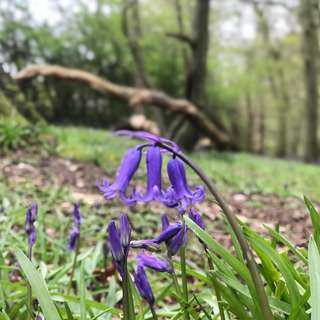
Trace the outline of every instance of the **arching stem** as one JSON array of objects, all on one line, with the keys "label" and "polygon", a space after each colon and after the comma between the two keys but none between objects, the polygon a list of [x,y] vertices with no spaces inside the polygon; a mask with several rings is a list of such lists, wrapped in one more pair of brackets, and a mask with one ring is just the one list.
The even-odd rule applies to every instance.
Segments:
[{"label": "arching stem", "polygon": [[200,167],[199,167],[191,160],[181,152],[177,152],[172,148],[170,146],[159,143],[160,147],[169,151],[189,166],[199,177],[204,183],[207,187],[210,192],[214,197],[224,213],[232,228],[236,236],[242,251],[245,260],[252,278],[255,288],[261,312],[264,320],[273,320],[273,316],[269,305],[268,300],[261,277],[260,277],[256,263],[253,254],[238,222],[236,217],[227,204],[223,197],[217,189],[215,185],[207,175],[203,171]]}]

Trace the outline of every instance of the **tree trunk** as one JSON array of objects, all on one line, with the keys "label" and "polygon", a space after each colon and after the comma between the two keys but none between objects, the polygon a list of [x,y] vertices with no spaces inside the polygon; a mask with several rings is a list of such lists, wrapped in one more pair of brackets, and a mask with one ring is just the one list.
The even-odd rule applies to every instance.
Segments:
[{"label": "tree trunk", "polygon": [[[209,24],[210,0],[197,0],[196,7],[194,13],[193,33],[191,46],[192,48],[192,52],[189,64],[186,81],[186,90],[185,95],[187,99],[199,106],[202,102],[205,92],[205,83],[207,67],[207,57],[209,41]],[[199,131],[188,121],[184,121],[180,129],[178,130],[176,138],[179,144],[185,148],[191,150],[195,145],[199,138]]]},{"label": "tree trunk", "polygon": [[[145,67],[143,49],[141,45],[142,37],[143,37],[142,32],[140,13],[140,7],[139,0],[123,0],[123,4],[122,21],[123,32],[127,38],[130,51],[134,62],[135,68],[134,76],[135,78],[135,86],[142,88],[152,88],[152,84],[145,71]],[[152,117],[157,120],[157,123],[161,131],[164,131],[164,127],[161,110],[157,109],[153,109]],[[145,115],[145,111],[143,106],[138,106],[135,113]]]},{"label": "tree trunk", "polygon": [[302,48],[304,63],[305,93],[306,92],[305,104],[306,112],[306,152],[305,157],[307,161],[316,161],[318,158],[318,141],[317,137],[318,117],[318,63],[317,63],[319,51],[318,35],[317,34],[317,21],[315,15],[317,11],[317,0],[301,0],[300,17],[303,32],[302,33]]},{"label": "tree trunk", "polygon": [[264,97],[261,93],[259,96],[259,130],[258,128],[259,134],[259,142],[258,146],[257,151],[259,154],[264,154],[265,150],[265,104]]},{"label": "tree trunk", "polygon": [[254,114],[252,102],[252,98],[250,93],[249,90],[248,90],[246,94],[246,100],[245,98],[246,106],[247,125],[246,132],[246,150],[253,153],[254,149]]},{"label": "tree trunk", "polygon": [[271,43],[269,23],[264,13],[264,10],[258,2],[258,1],[253,0],[252,3],[258,19],[258,29],[260,33],[271,63],[269,65],[268,79],[273,97],[275,101],[278,112],[278,136],[276,150],[276,155],[279,157],[285,157],[287,154],[287,122],[288,118],[287,115],[290,108],[290,100],[285,81],[285,76],[283,68],[283,63],[281,55],[281,50],[277,48]]}]

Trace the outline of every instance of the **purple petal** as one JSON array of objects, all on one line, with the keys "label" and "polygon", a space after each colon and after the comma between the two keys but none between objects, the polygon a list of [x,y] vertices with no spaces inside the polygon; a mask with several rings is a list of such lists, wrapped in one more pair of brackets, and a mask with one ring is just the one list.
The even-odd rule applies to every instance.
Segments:
[{"label": "purple petal", "polygon": [[185,168],[183,162],[178,159],[172,159],[168,161],[167,169],[168,175],[172,186],[168,188],[161,198],[162,202],[169,207],[175,207],[179,205],[185,208],[191,204],[202,201],[205,195],[203,186],[196,187],[195,191],[191,191],[187,183]]},{"label": "purple petal", "polygon": [[35,244],[37,236],[36,231],[35,225],[34,224],[36,221],[38,213],[38,206],[35,202],[31,204],[31,205],[27,210],[26,214],[25,229],[26,233],[28,237],[29,248],[30,248]]},{"label": "purple petal", "polygon": [[147,178],[147,190],[144,196],[139,196],[139,200],[145,202],[149,202],[149,201],[157,199],[161,192],[161,178],[162,160],[162,156],[160,148],[155,146],[153,146],[148,149],[146,156]]},{"label": "purple petal", "polygon": [[172,269],[170,265],[167,261],[163,260],[161,260],[152,255],[147,255],[143,253],[142,253],[137,256],[138,261],[138,265],[140,265],[144,267],[147,267],[159,272],[165,272],[172,273]]},{"label": "purple petal", "polygon": [[182,227],[181,223],[173,223],[175,224],[170,224],[165,230],[161,232],[159,236],[157,236],[154,240],[155,243],[159,244],[162,242],[167,241],[174,237],[181,229]]},{"label": "purple petal", "polygon": [[165,214],[164,213],[161,217],[162,231],[166,230],[169,226],[170,224],[168,216]]},{"label": "purple petal", "polygon": [[187,228],[185,225],[183,229],[182,227],[179,232],[171,239],[168,245],[168,254],[169,256],[173,256],[179,251],[181,247],[187,243]]},{"label": "purple petal", "polygon": [[80,225],[81,223],[81,218],[80,205],[79,203],[75,203],[74,205],[73,216],[74,222],[76,225]]},{"label": "purple petal", "polygon": [[189,214],[189,218],[195,222],[200,228],[204,230],[205,229],[205,225],[202,219],[200,214],[193,208],[191,208]]},{"label": "purple petal", "polygon": [[107,230],[109,235],[109,242],[112,255],[114,260],[119,263],[120,262],[122,262],[124,258],[124,254],[123,249],[121,245],[120,235],[115,223],[112,219],[108,226]]},{"label": "purple petal", "polygon": [[120,238],[121,244],[125,251],[127,250],[131,239],[131,227],[128,218],[126,214],[121,213],[120,216]]},{"label": "purple petal", "polygon": [[70,236],[68,245],[68,249],[71,251],[74,251],[76,248],[77,238],[78,240],[79,234],[79,229],[75,226],[73,226],[72,231],[71,229]]},{"label": "purple petal", "polygon": [[152,289],[149,282],[144,269],[143,267],[138,265],[134,274],[134,278],[136,286],[142,298],[146,300],[152,306],[155,302],[155,300]]},{"label": "purple petal", "polygon": [[129,198],[126,197],[126,191],[133,176],[137,170],[139,166],[141,158],[142,153],[140,149],[134,148],[130,148],[126,153],[123,158],[118,170],[114,183],[110,185],[110,183],[105,179],[101,184],[97,184],[98,187],[103,194],[106,200],[112,199],[120,193],[120,199],[126,202]]}]

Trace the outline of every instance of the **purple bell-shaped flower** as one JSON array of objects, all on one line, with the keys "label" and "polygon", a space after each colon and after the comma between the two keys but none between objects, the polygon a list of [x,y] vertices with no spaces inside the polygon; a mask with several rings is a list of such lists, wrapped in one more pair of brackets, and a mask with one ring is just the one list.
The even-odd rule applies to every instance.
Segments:
[{"label": "purple bell-shaped flower", "polygon": [[190,189],[187,182],[185,169],[184,165],[182,161],[178,159],[172,159],[168,161],[167,170],[168,174],[171,185],[165,193],[162,198],[162,202],[169,207],[173,207],[180,206],[183,208],[195,203],[200,202],[204,199],[205,195],[204,188],[201,186],[197,186],[194,191]]},{"label": "purple bell-shaped flower", "polygon": [[138,265],[135,272],[134,273],[134,280],[137,288],[142,298],[147,301],[149,305],[153,306],[155,302],[155,298],[154,297],[153,292],[143,266],[139,265]]},{"label": "purple bell-shaped flower", "polygon": [[139,148],[130,148],[126,153],[123,158],[117,173],[115,181],[111,184],[105,179],[101,184],[97,183],[98,187],[103,194],[106,200],[110,200],[118,196],[123,203],[127,205],[131,205],[136,203],[136,198],[134,194],[129,197],[126,194],[127,189],[132,178],[139,166],[141,158],[142,153]]},{"label": "purple bell-shaped flower", "polygon": [[151,146],[147,151],[146,156],[147,179],[147,189],[146,193],[142,196],[138,195],[138,200],[144,202],[148,202],[153,200],[157,200],[160,196],[161,190],[161,178],[162,160],[162,156],[160,148],[155,146]]}]

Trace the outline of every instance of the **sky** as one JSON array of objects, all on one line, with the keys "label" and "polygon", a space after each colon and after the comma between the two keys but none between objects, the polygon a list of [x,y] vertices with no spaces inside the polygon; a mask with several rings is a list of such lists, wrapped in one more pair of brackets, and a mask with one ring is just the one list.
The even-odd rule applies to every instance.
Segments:
[{"label": "sky", "polygon": [[[256,29],[255,15],[252,9],[251,5],[240,4],[239,0],[212,0],[213,5],[217,5],[223,8],[223,13],[225,17],[223,21],[219,26],[219,36],[224,38],[223,41],[228,42],[238,39],[239,41],[252,39],[255,37]],[[49,24],[57,24],[61,18],[58,10],[58,6],[68,8],[71,15],[73,9],[75,12],[79,6],[80,0],[29,0],[30,4],[30,10],[34,17],[39,23],[46,22]],[[289,31],[287,21],[285,18],[286,13],[284,8],[274,8],[272,18],[274,20],[272,23],[276,35],[281,35]],[[95,1],[89,0],[84,3],[93,9],[94,11]],[[239,15],[234,15],[235,10]]]}]

